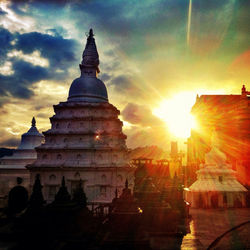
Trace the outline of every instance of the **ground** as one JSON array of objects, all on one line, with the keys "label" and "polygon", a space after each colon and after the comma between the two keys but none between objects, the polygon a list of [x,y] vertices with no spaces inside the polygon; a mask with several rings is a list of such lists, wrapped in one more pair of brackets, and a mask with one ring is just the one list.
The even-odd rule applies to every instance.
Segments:
[{"label": "ground", "polygon": [[207,249],[210,244],[218,237],[230,229],[242,223],[250,220],[250,208],[239,208],[237,209],[190,209],[190,214],[192,215],[192,219],[190,224],[190,228],[191,232],[185,236],[183,240],[181,250],[200,250]]}]

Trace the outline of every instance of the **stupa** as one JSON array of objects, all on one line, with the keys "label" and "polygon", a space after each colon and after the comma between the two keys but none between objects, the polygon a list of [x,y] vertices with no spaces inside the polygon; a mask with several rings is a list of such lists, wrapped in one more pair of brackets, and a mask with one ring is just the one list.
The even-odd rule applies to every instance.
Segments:
[{"label": "stupa", "polygon": [[246,199],[247,189],[242,185],[238,181],[236,177],[236,171],[233,170],[231,165],[227,163],[226,159],[226,155],[219,149],[219,145],[216,133],[214,130],[211,141],[212,147],[210,151],[205,156],[205,164],[201,164],[201,169],[197,171],[197,180],[187,189],[185,191],[186,200],[190,203],[191,207],[198,208],[241,207],[246,207]]},{"label": "stupa", "polygon": [[12,156],[5,156],[0,159],[0,207],[4,206],[6,202],[8,193],[17,183],[16,178],[20,176],[23,180],[22,185],[29,191],[30,179],[30,175],[28,171],[25,166],[32,163],[36,160],[37,156],[35,149],[35,147],[39,146],[42,142],[45,137],[41,134],[40,134],[36,127],[36,121],[33,116],[32,122],[32,126],[27,132],[23,134],[21,138],[21,142],[17,149],[14,152]]},{"label": "stupa", "polygon": [[55,195],[59,188],[62,176],[65,176],[65,182],[71,196],[81,180],[87,197],[88,204],[96,205],[111,202],[114,197],[115,189],[122,189],[125,178],[131,179],[133,175],[133,168],[128,164],[127,149],[125,141],[126,137],[122,131],[123,124],[118,118],[120,111],[109,102],[106,86],[97,76],[99,72],[99,57],[94,38],[93,30],[90,29],[87,40],[86,46],[82,56],[82,61],[80,65],[81,76],[73,81],[70,87],[67,101],[54,105],[54,109],[55,115],[50,118],[51,125],[51,129],[43,133],[45,136],[45,143],[36,149],[38,156],[36,161],[28,167],[31,173],[31,183],[34,183],[36,174],[40,174],[45,199],[49,202],[53,200]]}]

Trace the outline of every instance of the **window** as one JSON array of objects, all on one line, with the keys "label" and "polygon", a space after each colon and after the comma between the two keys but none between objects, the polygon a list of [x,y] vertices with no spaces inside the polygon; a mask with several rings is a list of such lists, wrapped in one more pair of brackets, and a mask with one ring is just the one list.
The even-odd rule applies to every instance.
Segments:
[{"label": "window", "polygon": [[57,123],[56,125],[56,129],[59,129],[59,124]]},{"label": "window", "polygon": [[49,180],[52,182],[56,180],[56,176],[53,174],[49,176]]},{"label": "window", "polygon": [[66,138],[64,138],[63,142],[66,143],[68,143],[68,139]]},{"label": "window", "polygon": [[105,174],[104,173],[101,177],[101,181],[102,183],[106,183],[106,181],[107,179]]},{"label": "window", "polygon": [[42,157],[43,160],[46,160],[47,158],[47,154],[44,154]]},{"label": "window", "polygon": [[74,176],[75,179],[80,179],[80,173],[78,172],[76,172]]},{"label": "window", "polygon": [[49,186],[49,192],[48,193],[49,199],[54,199],[54,198],[56,194],[56,186]]},{"label": "window", "polygon": [[101,154],[98,155],[98,160],[101,161],[103,160],[103,158]]},{"label": "window", "polygon": [[223,181],[223,176],[219,176],[218,178],[220,183],[221,182]]},{"label": "window", "polygon": [[80,154],[77,154],[76,159],[77,157],[77,164],[79,165],[81,158],[82,158]]},{"label": "window", "polygon": [[227,195],[225,194],[223,194],[223,203],[227,203]]},{"label": "window", "polygon": [[57,155],[57,160],[62,160],[62,155],[60,154]]},{"label": "window", "polygon": [[68,122],[67,128],[70,128],[71,126],[70,122],[69,124]]},{"label": "window", "polygon": [[118,156],[117,155],[113,155],[113,162],[117,162],[118,160]]},{"label": "window", "polygon": [[104,197],[106,197],[106,186],[101,186],[100,189],[100,195]]},{"label": "window", "polygon": [[122,181],[123,179],[121,175],[118,175],[117,177],[117,181],[118,183],[122,183]]}]

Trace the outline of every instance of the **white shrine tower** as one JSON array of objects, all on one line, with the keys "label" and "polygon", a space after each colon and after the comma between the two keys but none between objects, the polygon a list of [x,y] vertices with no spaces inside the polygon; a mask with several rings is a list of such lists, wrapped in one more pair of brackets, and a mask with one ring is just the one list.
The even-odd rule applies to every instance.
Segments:
[{"label": "white shrine tower", "polygon": [[14,152],[12,156],[5,156],[0,159],[0,208],[4,207],[7,203],[9,190],[17,185],[17,176],[23,179],[22,185],[29,191],[30,185],[30,174],[28,170],[27,170],[25,166],[32,163],[36,160],[37,156],[35,149],[35,147],[40,146],[44,139],[44,135],[40,134],[36,127],[36,121],[33,116],[30,129],[26,133],[22,134],[20,145],[18,147]]},{"label": "white shrine tower", "polygon": [[133,174],[133,168],[128,164],[127,149],[125,141],[126,137],[122,131],[123,124],[118,118],[120,111],[108,102],[107,90],[104,83],[97,76],[99,72],[99,58],[92,29],[90,29],[85,49],[82,56],[82,61],[80,65],[81,76],[73,81],[70,88],[67,102],[61,102],[53,107],[55,114],[50,119],[51,125],[51,129],[43,133],[45,137],[45,143],[36,148],[37,154],[37,160],[27,168],[31,171],[31,184],[33,184],[35,179],[36,174],[40,174],[40,176],[43,187],[44,198],[49,202],[53,200],[56,192],[58,191],[63,176],[65,175],[66,185],[70,193],[72,194],[76,186],[82,180],[88,203],[94,205],[111,202],[115,195],[115,189],[121,190],[127,177],[131,181]]},{"label": "white shrine tower", "polygon": [[214,132],[211,141],[212,147],[210,151],[205,156],[205,164],[201,164],[201,169],[197,171],[197,179],[190,187],[185,189],[185,196],[186,200],[190,203],[191,207],[196,208],[219,208],[242,207],[246,207],[246,199],[247,189],[240,183],[238,181],[236,177],[236,171],[233,170],[231,165],[226,162],[227,157],[220,149],[219,141],[217,138],[216,132]]}]

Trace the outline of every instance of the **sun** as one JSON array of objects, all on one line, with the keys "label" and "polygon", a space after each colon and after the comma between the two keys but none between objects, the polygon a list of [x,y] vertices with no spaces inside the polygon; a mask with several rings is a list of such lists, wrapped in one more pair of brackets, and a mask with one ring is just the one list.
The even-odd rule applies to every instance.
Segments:
[{"label": "sun", "polygon": [[195,97],[194,93],[187,92],[183,92],[171,97],[173,98],[163,100],[158,107],[153,110],[153,114],[163,120],[166,124],[169,130],[174,137],[181,138],[188,138],[190,135],[191,129],[195,129],[197,126],[195,119],[190,113],[191,109],[195,102]]}]

